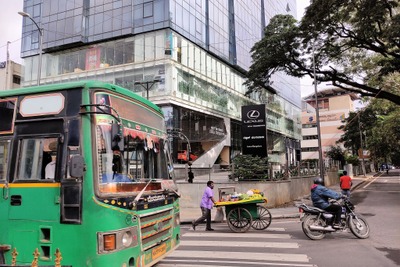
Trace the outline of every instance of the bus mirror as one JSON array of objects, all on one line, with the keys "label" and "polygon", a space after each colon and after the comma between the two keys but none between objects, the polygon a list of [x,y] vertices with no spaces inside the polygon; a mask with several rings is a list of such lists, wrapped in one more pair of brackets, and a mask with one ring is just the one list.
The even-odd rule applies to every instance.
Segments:
[{"label": "bus mirror", "polygon": [[80,155],[73,155],[70,160],[69,169],[70,176],[74,178],[81,178],[83,177],[84,167],[84,158]]},{"label": "bus mirror", "polygon": [[115,149],[118,145],[118,150],[122,151],[124,149],[124,145],[123,132],[122,125],[114,123],[111,124],[112,128],[111,130],[112,142],[112,146],[113,150],[117,150]]}]

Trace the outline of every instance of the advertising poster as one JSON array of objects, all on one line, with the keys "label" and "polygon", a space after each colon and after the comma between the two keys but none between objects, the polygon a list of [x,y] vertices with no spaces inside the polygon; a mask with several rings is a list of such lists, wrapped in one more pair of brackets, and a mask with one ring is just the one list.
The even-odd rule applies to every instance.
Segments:
[{"label": "advertising poster", "polygon": [[267,138],[266,121],[265,104],[259,105],[242,106],[242,153],[245,155],[250,155],[263,157],[267,157]]}]

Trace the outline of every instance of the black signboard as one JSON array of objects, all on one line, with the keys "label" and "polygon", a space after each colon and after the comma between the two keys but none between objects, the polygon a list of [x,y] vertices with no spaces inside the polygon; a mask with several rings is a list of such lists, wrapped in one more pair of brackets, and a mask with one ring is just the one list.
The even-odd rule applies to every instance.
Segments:
[{"label": "black signboard", "polygon": [[242,106],[242,153],[245,155],[250,155],[263,157],[267,157],[267,146],[266,148],[267,140],[266,121],[265,104],[260,105]]}]

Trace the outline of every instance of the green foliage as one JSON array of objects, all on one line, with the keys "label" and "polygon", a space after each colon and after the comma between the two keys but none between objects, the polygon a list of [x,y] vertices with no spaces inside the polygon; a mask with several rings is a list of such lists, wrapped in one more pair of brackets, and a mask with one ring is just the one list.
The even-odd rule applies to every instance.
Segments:
[{"label": "green foliage", "polygon": [[[362,136],[364,148],[370,152],[370,156],[373,161],[377,163],[382,162],[391,162],[396,165],[400,165],[400,107],[392,102],[381,99],[373,99],[366,108],[356,113],[350,113],[348,119],[346,119],[345,124],[342,128],[344,133],[339,141],[344,143],[344,146],[355,154],[360,147],[360,141]],[[381,85],[384,90],[400,95],[400,73],[396,72],[388,75]]]},{"label": "green foliage", "polygon": [[400,65],[400,44],[398,34],[400,26],[399,0],[351,0],[345,1],[313,0],[307,9],[304,17],[299,23],[291,15],[277,15],[271,19],[264,31],[263,39],[256,43],[251,50],[253,61],[248,73],[246,84],[249,88],[248,95],[255,91],[259,91],[264,89],[271,90],[269,86],[271,74],[282,71],[292,76],[299,77],[307,76],[314,77],[314,69],[317,81],[333,83],[333,85],[364,96],[386,99],[400,105],[400,95],[385,89],[382,85],[388,75],[398,70]]},{"label": "green foliage", "polygon": [[345,158],[347,164],[352,164],[354,166],[358,166],[359,164],[359,160],[358,156],[354,155],[347,155]]},{"label": "green foliage", "polygon": [[264,157],[262,158],[258,156],[244,155],[237,155],[233,160],[234,165],[234,169],[233,176],[239,180],[268,180],[268,158]]},{"label": "green foliage", "polygon": [[291,166],[289,170],[290,176],[291,177],[295,177],[299,176],[299,168],[296,166],[292,166],[292,168]]},{"label": "green foliage", "polygon": [[227,96],[223,94],[217,94],[217,93],[213,91],[218,89],[216,88],[212,88],[215,90],[207,90],[207,88],[203,88],[197,85],[196,85],[192,82],[188,83],[184,81],[180,81],[178,86],[178,90],[183,93],[192,96],[194,96],[205,101],[218,105],[224,108],[227,108],[228,100]]},{"label": "green foliage", "polygon": [[279,170],[281,171],[275,171],[274,174],[273,180],[275,181],[279,180],[283,180],[285,178],[285,174],[283,170]]},{"label": "green foliage", "polygon": [[343,166],[345,163],[345,153],[341,147],[339,146],[330,146],[328,150],[325,152],[326,156],[333,160],[340,161],[341,165]]},{"label": "green foliage", "polygon": [[[361,140],[366,140],[365,137],[370,135],[370,129],[376,124],[378,119],[372,109],[367,107],[364,110],[356,112],[350,112],[348,118],[344,119],[344,124],[338,128],[344,131],[344,132],[340,139],[336,142],[343,143],[344,147],[348,149],[351,154],[357,154],[357,152],[361,147]],[[365,150],[365,141],[363,141],[363,146]]]}]

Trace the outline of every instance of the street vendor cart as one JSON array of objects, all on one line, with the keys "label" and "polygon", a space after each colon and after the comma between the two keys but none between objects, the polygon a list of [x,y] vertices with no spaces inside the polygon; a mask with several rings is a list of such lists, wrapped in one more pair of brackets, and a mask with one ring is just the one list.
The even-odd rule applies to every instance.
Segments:
[{"label": "street vendor cart", "polygon": [[250,227],[257,230],[263,230],[270,226],[272,217],[268,209],[261,204],[267,204],[267,200],[259,190],[250,190],[245,194],[237,194],[234,187],[224,187],[219,189],[219,201],[215,202],[215,207],[225,207],[226,220],[229,227],[233,232],[244,232],[248,231]]}]

